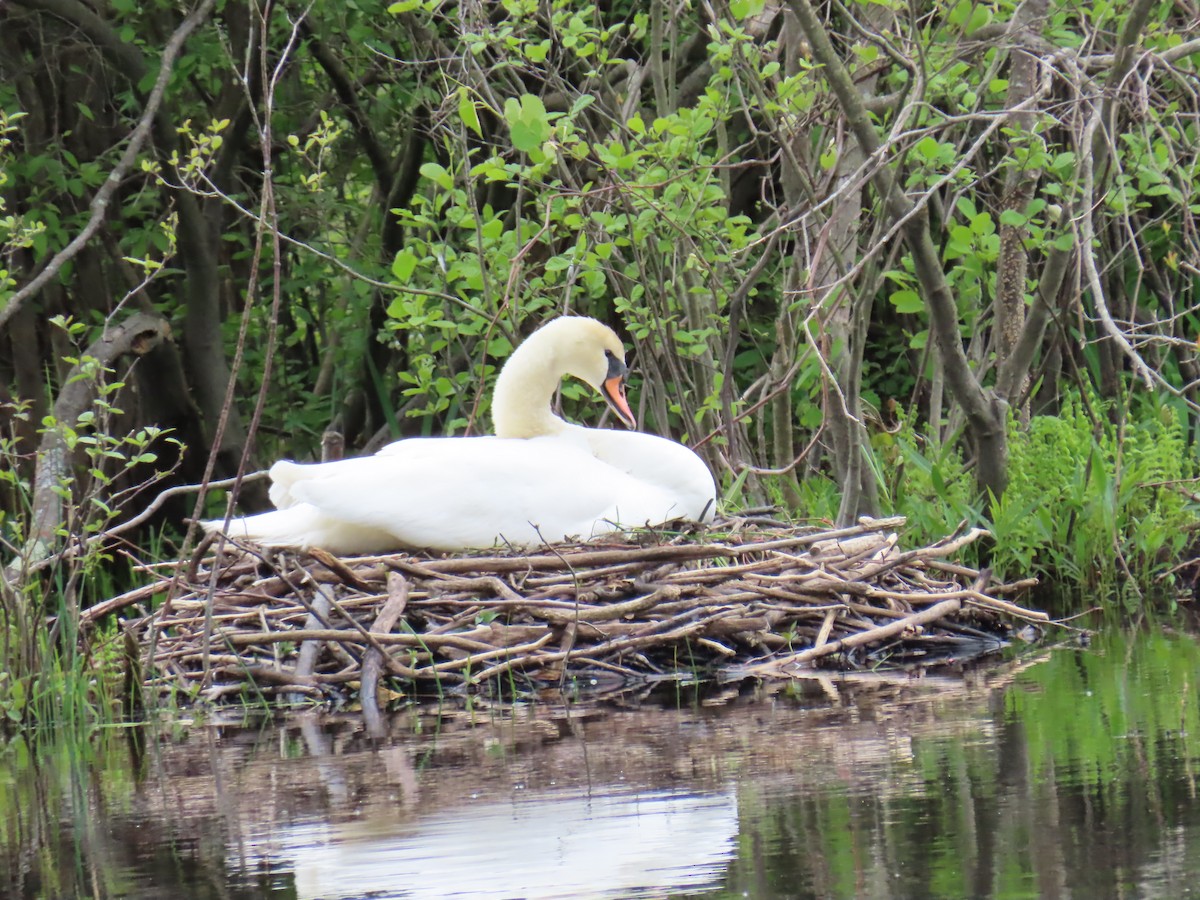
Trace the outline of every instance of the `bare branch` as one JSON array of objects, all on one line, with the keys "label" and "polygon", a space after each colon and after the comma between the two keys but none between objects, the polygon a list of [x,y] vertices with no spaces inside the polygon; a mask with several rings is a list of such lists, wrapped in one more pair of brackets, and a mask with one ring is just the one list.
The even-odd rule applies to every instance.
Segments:
[{"label": "bare branch", "polygon": [[[150,133],[155,118],[158,113],[176,58],[188,37],[212,10],[216,0],[202,0],[201,4],[180,24],[164,48],[161,58],[159,73],[142,115],[130,136],[128,144],[118,161],[94,196],[90,204],[91,215],[85,227],[65,248],[55,255],[43,270],[31,281],[11,296],[0,314],[1,329],[26,300],[35,295],[54,277],[65,264],[76,256],[98,231],[103,222],[113,195],[134,163]],[[40,3],[43,7],[54,11],[55,3]]]}]

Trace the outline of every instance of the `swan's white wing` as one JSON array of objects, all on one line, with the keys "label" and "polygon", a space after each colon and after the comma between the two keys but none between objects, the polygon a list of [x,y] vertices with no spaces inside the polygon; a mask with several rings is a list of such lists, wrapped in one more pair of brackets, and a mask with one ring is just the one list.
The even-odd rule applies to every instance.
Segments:
[{"label": "swan's white wing", "polygon": [[654,522],[666,521],[672,518],[685,518],[697,521],[711,521],[715,512],[716,492],[714,479],[708,467],[696,453],[678,442],[646,433],[605,429],[576,428],[576,437],[583,439],[597,459],[628,475],[637,482],[653,487],[669,500],[671,510],[663,509]]},{"label": "swan's white wing", "polygon": [[531,546],[572,537],[587,538],[621,528],[654,525],[674,518],[711,519],[715,491],[711,475],[699,457],[678,443],[639,433],[573,428],[561,435],[527,439],[487,437],[411,439],[390,444],[375,456],[304,465],[282,460],[273,467],[271,497],[280,510],[235,521],[229,530],[236,535],[274,546],[321,546],[336,553],[373,552],[404,546],[448,550],[490,547],[497,544]]},{"label": "swan's white wing", "polygon": [[[336,554],[350,554],[384,552],[397,549],[396,540],[389,532],[368,526],[332,519],[310,504],[297,502],[287,508],[231,520],[227,533],[232,537],[256,542],[265,546],[305,549],[316,546]],[[202,528],[210,532],[219,530],[223,524],[222,520],[201,521]]]},{"label": "swan's white wing", "polygon": [[[334,479],[361,472],[369,459],[384,458],[391,460],[404,460],[415,466],[429,466],[436,469],[440,459],[460,451],[458,446],[466,439],[460,438],[412,438],[394,442],[383,447],[372,457],[357,457],[317,464],[302,464],[287,460],[280,460],[273,465],[269,473],[272,483],[268,494],[272,502],[280,510],[302,502],[293,491],[295,485],[314,480]],[[483,439],[471,438],[468,443]]]},{"label": "swan's white wing", "polygon": [[316,507],[325,517],[387,532],[403,545],[448,550],[508,543],[525,547],[572,536],[589,537],[625,525],[645,524],[648,517],[665,505],[659,493],[596,459],[573,442],[556,438],[516,439],[481,437],[406,441],[392,447],[388,454],[309,467],[305,477],[292,480],[290,498]]}]

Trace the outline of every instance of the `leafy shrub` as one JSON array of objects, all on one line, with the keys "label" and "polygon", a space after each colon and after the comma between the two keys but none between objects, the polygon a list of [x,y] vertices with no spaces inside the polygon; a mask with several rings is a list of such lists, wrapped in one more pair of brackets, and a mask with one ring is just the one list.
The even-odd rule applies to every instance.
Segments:
[{"label": "leafy shrub", "polygon": [[894,433],[884,432],[874,438],[874,447],[883,467],[884,508],[907,518],[914,540],[925,542],[941,539],[953,531],[963,522],[977,523],[980,513],[973,500],[975,493],[974,482],[954,444],[939,442],[930,438],[927,430],[912,423],[899,412],[899,427]]},{"label": "leafy shrub", "polygon": [[897,432],[875,435],[874,449],[884,465],[885,511],[907,516],[910,541],[921,544],[941,539],[964,521],[987,528],[993,535],[984,561],[1003,579],[1037,576],[1052,587],[1067,585],[1129,600],[1146,591],[1161,595],[1171,584],[1161,576],[1182,559],[1200,526],[1200,507],[1183,488],[1200,474],[1194,454],[1188,451],[1185,425],[1176,407],[1156,397],[1143,397],[1126,412],[1124,428],[1113,423],[1095,397],[1067,396],[1059,416],[1035,416],[1025,430],[1010,420],[1010,481],[1005,495],[993,504],[989,518],[973,502],[973,482],[956,447],[936,444],[903,418]]},{"label": "leafy shrub", "polygon": [[[993,506],[990,523],[986,523],[995,536],[994,566],[1007,577],[1035,574],[1057,582],[1071,581],[1081,588],[1131,595],[1125,588],[1152,588],[1158,575],[1181,557],[1199,520],[1197,508],[1180,489],[1180,483],[1197,476],[1195,460],[1187,454],[1185,429],[1174,407],[1155,398],[1143,398],[1127,412],[1124,428],[1116,426],[1092,397],[1089,405],[1078,395],[1067,397],[1059,416],[1036,416],[1024,432],[1012,426],[1009,488]],[[1134,585],[1121,576],[1132,573]]]}]

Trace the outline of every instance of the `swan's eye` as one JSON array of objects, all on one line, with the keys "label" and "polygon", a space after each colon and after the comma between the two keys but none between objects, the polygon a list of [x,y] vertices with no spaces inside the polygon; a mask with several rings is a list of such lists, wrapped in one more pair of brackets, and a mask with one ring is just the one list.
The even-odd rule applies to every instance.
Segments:
[{"label": "swan's eye", "polygon": [[605,353],[606,358],[611,360],[615,358],[613,353],[611,350],[605,349],[604,353]]}]

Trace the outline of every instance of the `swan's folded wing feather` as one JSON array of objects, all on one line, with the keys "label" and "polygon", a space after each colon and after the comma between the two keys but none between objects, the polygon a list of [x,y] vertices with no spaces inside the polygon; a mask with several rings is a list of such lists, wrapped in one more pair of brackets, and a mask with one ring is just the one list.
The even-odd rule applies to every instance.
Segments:
[{"label": "swan's folded wing feather", "polygon": [[279,510],[285,509],[293,506],[296,501],[292,498],[291,491],[293,485],[297,479],[302,478],[307,467],[289,460],[278,460],[269,471],[270,480],[269,497],[273,505]]},{"label": "swan's folded wing feather", "polygon": [[692,451],[674,442],[638,433],[577,429],[567,434],[529,439],[487,437],[411,439],[390,444],[374,456],[305,465],[282,460],[273,467],[271,497],[282,513],[296,510],[297,516],[257,523],[266,542],[300,546],[323,545],[375,551],[389,535],[395,545],[448,550],[489,547],[499,543],[526,547],[573,537],[587,538],[624,527],[659,524],[672,518],[711,518],[714,486],[707,468]]},{"label": "swan's folded wing feather", "polygon": [[[227,532],[233,538],[253,541],[264,546],[306,549],[316,546],[337,554],[380,552],[395,549],[395,540],[388,532],[366,526],[331,519],[309,504],[297,501],[287,508],[230,520]],[[220,520],[200,522],[203,528],[210,532],[220,530],[224,523]]]},{"label": "swan's folded wing feather", "polygon": [[577,428],[577,434],[583,438],[597,459],[629,475],[639,483],[657,488],[670,507],[671,512],[660,517],[655,521],[665,521],[671,518],[685,518],[698,521],[711,521],[715,513],[716,487],[711,471],[701,458],[689,448],[673,440],[641,432]]},{"label": "swan's folded wing feather", "polygon": [[526,546],[574,535],[589,537],[598,528],[620,508],[622,499],[627,506],[633,502],[623,494],[629,480],[575,447],[541,439],[470,438],[441,440],[438,447],[427,446],[311,468],[311,475],[291,484],[291,498],[313,505],[329,518],[385,530],[405,545],[441,549],[490,546],[501,541]]},{"label": "swan's folded wing feather", "polygon": [[[296,490],[296,486],[312,481],[322,481],[356,475],[370,459],[381,458],[407,461],[414,466],[431,465],[436,466],[436,461],[449,453],[463,453],[462,438],[411,438],[385,445],[372,457],[356,457],[321,463],[297,463],[287,459],[276,462],[269,471],[271,482],[269,497],[277,509],[285,509],[303,501],[300,497],[305,489]],[[495,438],[472,438],[466,443],[493,440]]]}]

